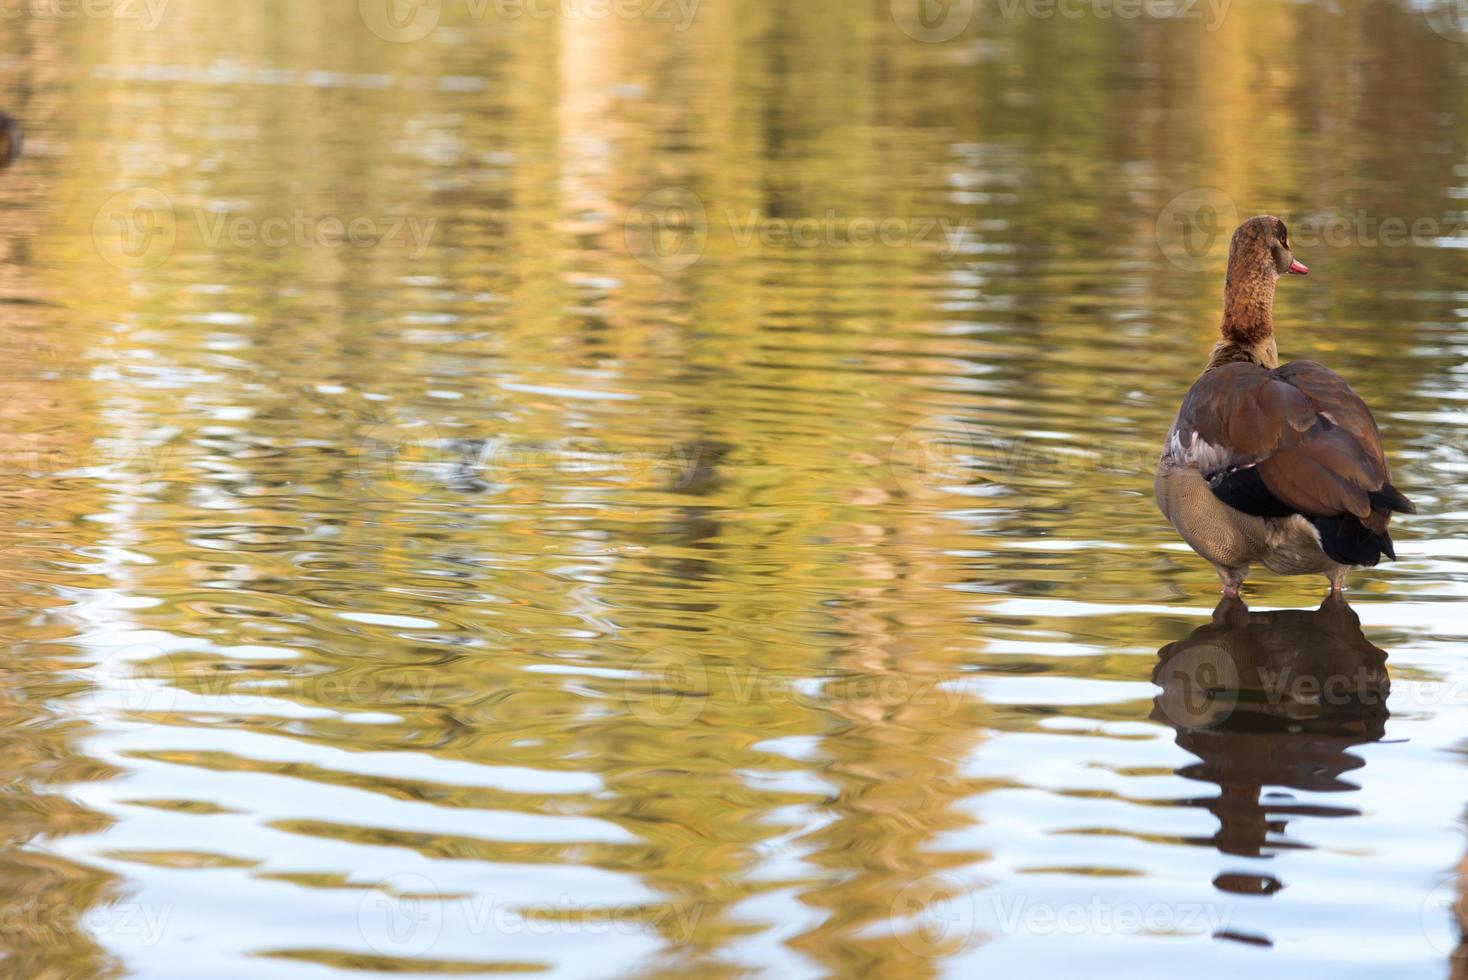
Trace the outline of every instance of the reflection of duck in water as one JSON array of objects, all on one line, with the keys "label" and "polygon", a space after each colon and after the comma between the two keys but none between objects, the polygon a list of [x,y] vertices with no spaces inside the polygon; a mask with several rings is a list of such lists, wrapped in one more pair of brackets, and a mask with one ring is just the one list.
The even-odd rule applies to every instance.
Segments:
[{"label": "reflection of duck in water", "polygon": [[[1238,598],[1226,597],[1216,608],[1210,623],[1162,649],[1152,680],[1161,687],[1152,716],[1175,727],[1178,744],[1201,760],[1178,770],[1179,776],[1218,784],[1221,795],[1187,801],[1214,813],[1221,825],[1211,842],[1221,853],[1257,857],[1279,849],[1309,846],[1289,839],[1284,832],[1291,816],[1353,816],[1360,812],[1351,808],[1301,804],[1288,792],[1261,793],[1264,786],[1291,788],[1315,793],[1351,791],[1357,788],[1341,775],[1364,764],[1349,748],[1381,739],[1388,716],[1386,654],[1365,639],[1358,618],[1339,594],[1332,594],[1319,609],[1252,613]],[[1276,891],[1280,883],[1268,876],[1224,875],[1214,883],[1222,890],[1256,894]]]},{"label": "reflection of duck in water", "polygon": [[1453,924],[1456,928],[1458,938],[1456,946],[1449,951],[1450,968],[1449,973],[1449,980],[1468,980],[1468,856],[1458,864],[1456,877],[1450,886],[1452,890],[1451,895],[1447,896],[1450,902]]}]

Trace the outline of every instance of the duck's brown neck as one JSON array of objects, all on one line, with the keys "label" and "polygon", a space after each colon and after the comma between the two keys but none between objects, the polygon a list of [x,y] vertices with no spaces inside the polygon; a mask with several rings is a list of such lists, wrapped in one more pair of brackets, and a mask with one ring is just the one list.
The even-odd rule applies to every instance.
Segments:
[{"label": "duck's brown neck", "polygon": [[1272,310],[1276,277],[1265,272],[1238,276],[1231,269],[1226,279],[1224,311],[1220,330],[1223,338],[1215,347],[1209,367],[1240,360],[1249,360],[1269,368],[1279,366],[1272,319]]},{"label": "duck's brown neck", "polygon": [[1271,370],[1280,367],[1275,339],[1271,336],[1261,344],[1246,346],[1227,340],[1220,340],[1214,347],[1205,371],[1236,362],[1250,362]]}]

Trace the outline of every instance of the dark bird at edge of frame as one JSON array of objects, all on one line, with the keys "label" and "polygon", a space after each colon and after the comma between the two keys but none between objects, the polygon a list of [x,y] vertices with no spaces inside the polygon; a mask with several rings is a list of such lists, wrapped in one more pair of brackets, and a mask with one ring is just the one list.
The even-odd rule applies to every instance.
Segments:
[{"label": "dark bird at edge of frame", "polygon": [[0,111],[0,168],[7,167],[20,157],[23,143],[22,131],[18,122],[12,117]]}]

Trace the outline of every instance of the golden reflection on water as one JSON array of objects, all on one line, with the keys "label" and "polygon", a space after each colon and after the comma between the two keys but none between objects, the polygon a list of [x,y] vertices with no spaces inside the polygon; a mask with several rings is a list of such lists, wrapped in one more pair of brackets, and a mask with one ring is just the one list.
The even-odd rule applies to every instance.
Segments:
[{"label": "golden reflection on water", "polygon": [[[493,16],[451,3],[422,41],[378,38],[352,4],[169,5],[152,30],[125,17],[21,18],[0,59],[8,110],[27,121],[28,157],[0,176],[5,209],[0,520],[9,804],[0,815],[8,893],[0,944],[26,976],[553,972],[569,976],[928,975],[1042,970],[1083,958],[1104,976],[1203,951],[1218,972],[1257,967],[1261,943],[1281,970],[1359,962],[1321,923],[1354,932],[1405,972],[1442,972],[1423,898],[1456,858],[1459,798],[1419,790],[1456,774],[1462,702],[1449,696],[1461,630],[1443,610],[1465,580],[1451,534],[1461,460],[1460,396],[1464,51],[1404,7],[1236,4],[1216,31],[1186,21],[1012,18],[987,10],[956,40],[927,44],[903,34],[887,5],[703,1],[687,30],[660,18]],[[1279,302],[1286,353],[1327,359],[1377,405],[1407,491],[1425,504],[1394,567],[1359,578],[1367,632],[1332,611],[1247,619],[1228,656],[1309,648],[1317,674],[1390,648],[1404,711],[1179,722],[1158,646],[1184,651],[1215,586],[1155,515],[1147,490],[1158,438],[1211,341],[1219,283],[1209,252],[1176,252],[1180,194],[1240,212],[1435,219],[1441,233],[1410,248],[1321,244]],[[1315,583],[1269,581],[1255,604],[1313,606]],[[1114,912],[1161,904],[1162,922],[1128,930]],[[1082,929],[1032,914],[1085,908]],[[1219,911],[1217,929],[1181,913]]]}]

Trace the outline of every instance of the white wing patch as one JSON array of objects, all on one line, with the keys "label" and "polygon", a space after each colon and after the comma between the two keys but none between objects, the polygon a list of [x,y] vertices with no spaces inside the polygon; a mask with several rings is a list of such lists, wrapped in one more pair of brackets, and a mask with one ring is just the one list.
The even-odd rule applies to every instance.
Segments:
[{"label": "white wing patch", "polygon": [[1192,467],[1205,474],[1212,474],[1228,468],[1233,455],[1227,448],[1212,444],[1202,439],[1196,431],[1185,433],[1175,428],[1170,437],[1167,449],[1167,456],[1180,464]]}]

